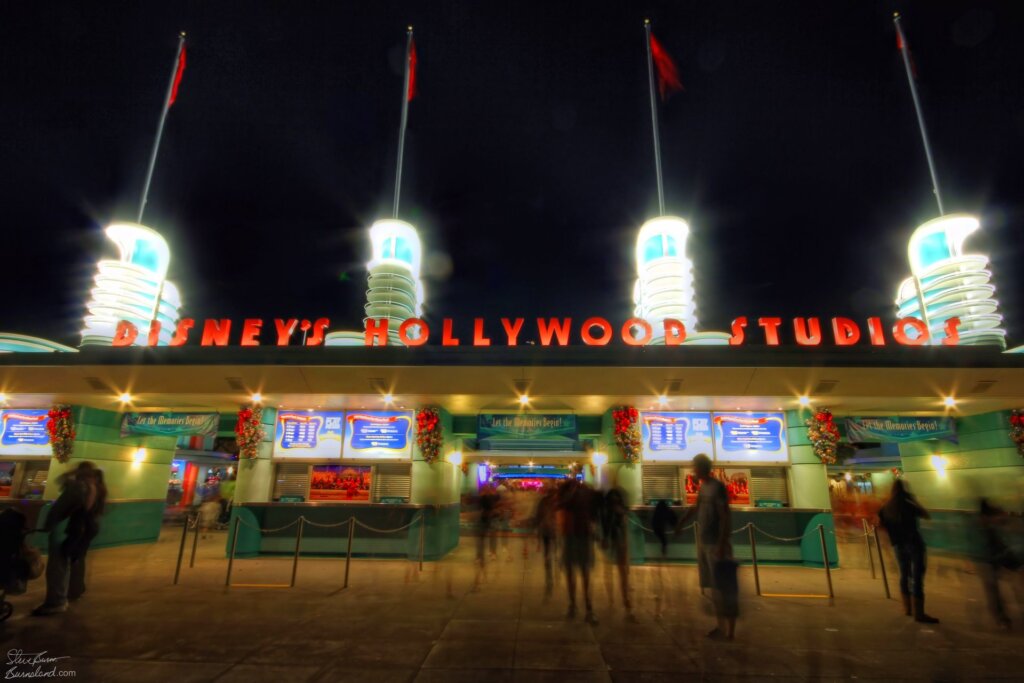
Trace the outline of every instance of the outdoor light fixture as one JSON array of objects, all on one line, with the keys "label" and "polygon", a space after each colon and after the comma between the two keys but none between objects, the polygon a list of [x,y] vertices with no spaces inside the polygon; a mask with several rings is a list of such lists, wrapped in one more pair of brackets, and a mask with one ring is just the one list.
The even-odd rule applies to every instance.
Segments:
[{"label": "outdoor light fixture", "polygon": [[463,460],[463,456],[462,452],[458,451],[454,451],[449,453],[447,457],[448,462],[456,466],[461,466]]},{"label": "outdoor light fixture", "polygon": [[596,466],[604,466],[608,461],[608,456],[604,453],[600,452],[596,452],[591,455],[592,463]]},{"label": "outdoor light fixture", "polygon": [[125,404],[130,403],[133,399],[132,395],[128,392],[124,392],[118,395],[118,399],[121,403]]},{"label": "outdoor light fixture", "polygon": [[992,273],[988,270],[989,257],[982,254],[965,254],[963,247],[965,240],[981,227],[976,217],[963,214],[953,214],[934,219],[918,227],[909,240],[908,253],[911,275],[899,285],[896,301],[898,318],[914,317],[921,319],[928,329],[928,344],[941,344],[948,335],[946,330],[947,320],[958,318],[959,345],[994,345],[1006,348],[1006,336],[998,302],[994,297],[995,288],[991,283]]},{"label": "outdoor light fixture", "polygon": [[940,455],[932,455],[930,458],[930,462],[940,477],[945,477],[947,473],[946,469],[947,465],[947,459]]},{"label": "outdoor light fixture", "polygon": [[530,397],[526,394],[521,394],[518,399],[519,403],[524,406],[528,404],[530,400]]},{"label": "outdoor light fixture", "polygon": [[256,404],[257,403],[261,403],[262,401],[262,397],[261,393],[257,392],[252,394],[250,398],[252,403]]},{"label": "outdoor light fixture", "polygon": [[115,336],[118,323],[125,320],[134,324],[140,332],[135,345],[146,345],[151,322],[160,322],[161,329],[157,337],[159,346],[169,344],[176,327],[181,300],[177,287],[165,278],[171,257],[169,247],[160,234],[145,226],[132,223],[115,223],[106,228],[105,235],[118,246],[120,254],[118,259],[106,259],[99,261],[84,322],[81,345],[110,346]]},{"label": "outdoor light fixture", "polygon": [[805,407],[810,405],[811,402],[809,397],[805,395],[798,397],[798,401],[800,405]]},{"label": "outdoor light fixture", "polygon": [[944,405],[948,408],[955,408],[957,404],[956,398],[952,396],[948,396],[943,399]]}]

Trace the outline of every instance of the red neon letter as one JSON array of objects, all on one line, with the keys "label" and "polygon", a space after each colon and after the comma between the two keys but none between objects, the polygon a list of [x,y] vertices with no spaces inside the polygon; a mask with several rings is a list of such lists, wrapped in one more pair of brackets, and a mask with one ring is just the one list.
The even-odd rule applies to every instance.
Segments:
[{"label": "red neon letter", "polygon": [[277,333],[277,346],[285,346],[289,345],[291,335],[293,334],[298,323],[298,319],[290,319],[286,320],[278,319],[274,320]]},{"label": "red neon letter", "polygon": [[848,318],[838,317],[832,318],[832,326],[836,345],[843,346],[856,344],[859,340],[861,336],[861,332],[856,322]]},{"label": "red neon letter", "polygon": [[877,317],[872,317],[867,320],[870,342],[874,346],[885,346],[885,341],[881,319]]},{"label": "red neon letter", "polygon": [[491,340],[484,335],[484,320],[481,318],[474,318],[474,329],[473,346],[491,346]]},{"label": "red neon letter", "polygon": [[138,328],[131,322],[122,320],[118,322],[115,333],[112,339],[112,346],[129,346],[134,343],[138,335]]},{"label": "red neon letter", "polygon": [[[921,320],[911,317],[906,318],[901,318],[896,321],[893,328],[893,336],[898,343],[904,345],[923,345],[927,343],[928,339],[928,331],[926,326]],[[907,327],[911,328],[918,334],[914,337],[907,335]]]},{"label": "red neon letter", "polygon": [[794,333],[796,341],[798,345],[817,346],[821,343],[821,333],[820,322],[818,318],[814,317],[809,319],[801,318],[794,318]]},{"label": "red neon letter", "polygon": [[386,346],[387,344],[389,321],[387,318],[378,319],[370,318],[365,321],[364,346]]},{"label": "red neon letter", "polygon": [[732,335],[729,340],[729,344],[734,346],[743,344],[745,339],[745,329],[748,324],[748,319],[745,317],[740,317],[733,320],[731,327]]},{"label": "red neon letter", "polygon": [[507,336],[508,342],[508,346],[517,346],[517,337],[521,330],[524,323],[524,318],[517,318],[514,325],[506,318],[502,318],[501,322]]},{"label": "red neon letter", "polygon": [[204,326],[201,341],[201,346],[224,346],[228,345],[231,325],[230,319],[208,319],[204,321]]},{"label": "red neon letter", "polygon": [[778,328],[781,324],[781,318],[775,317],[762,317],[758,319],[758,325],[764,328],[766,341],[767,345],[774,346],[779,346]]},{"label": "red neon letter", "polygon": [[453,324],[451,318],[446,318],[443,320],[442,337],[442,346],[456,346],[460,345],[459,339],[452,336],[453,332],[452,328]]},{"label": "red neon letter", "polygon": [[246,319],[243,323],[243,327],[241,337],[241,346],[260,346],[258,338],[262,325],[262,319]]},{"label": "red neon letter", "polygon": [[175,333],[170,342],[170,346],[179,346],[183,345],[187,342],[189,331],[193,328],[195,323],[194,319],[186,318],[178,321]]},{"label": "red neon letter", "polygon": [[665,346],[681,345],[686,337],[686,330],[684,325],[681,321],[666,318],[663,322],[665,334]]},{"label": "red neon letter", "polygon": [[[606,319],[599,317],[593,317],[586,320],[581,327],[581,338],[585,345],[604,346],[608,344],[613,334],[611,325]],[[600,336],[596,337],[590,332],[592,327],[599,327],[601,330]]]},{"label": "red neon letter", "polygon": [[942,341],[942,344],[948,346],[954,346],[959,344],[959,333],[958,328],[961,322],[959,317],[952,317],[946,320],[944,329],[945,333],[945,336]]},{"label": "red neon letter", "polygon": [[323,344],[325,337],[325,332],[330,323],[329,318],[318,318],[312,325],[312,335],[308,336],[306,340],[306,346],[315,346]]},{"label": "red neon letter", "polygon": [[564,346],[568,344],[571,325],[571,318],[565,318],[560,321],[554,318],[547,321],[539,317],[537,320],[539,337],[542,346],[550,346],[553,334],[556,338],[559,345]]},{"label": "red neon letter", "polygon": [[[627,345],[636,346],[643,346],[649,343],[653,335],[653,331],[651,326],[646,320],[639,318],[631,318],[624,323],[621,329],[621,336],[623,340]],[[633,336],[633,327],[639,327],[643,335],[638,338]]]},{"label": "red neon letter", "polygon": [[161,330],[161,323],[157,320],[151,320],[147,342],[149,346],[157,346],[159,341],[159,334]]},{"label": "red neon letter", "polygon": [[[429,328],[425,322],[421,319],[415,318],[409,318],[402,322],[399,328],[398,333],[399,338],[402,343],[409,347],[420,346],[426,343],[429,337]],[[417,330],[417,336],[414,338],[410,336],[413,328]]]}]

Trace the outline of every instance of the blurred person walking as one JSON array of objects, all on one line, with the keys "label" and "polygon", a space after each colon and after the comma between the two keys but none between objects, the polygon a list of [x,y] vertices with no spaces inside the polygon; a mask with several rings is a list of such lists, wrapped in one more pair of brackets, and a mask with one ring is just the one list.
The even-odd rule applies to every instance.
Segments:
[{"label": "blurred person walking", "polygon": [[590,586],[590,572],[594,562],[593,547],[593,525],[595,520],[596,496],[590,487],[574,479],[568,479],[560,486],[558,498],[558,508],[560,512],[563,561],[567,582],[569,598],[568,619],[576,618],[576,577],[577,569],[581,579],[586,610],[585,621],[591,624],[597,624],[593,611]]},{"label": "blurred person walking", "polygon": [[553,589],[553,562],[555,553],[556,527],[557,490],[555,486],[548,484],[545,488],[536,508],[534,523],[538,537],[538,541],[542,548],[545,573],[545,598],[550,597]]},{"label": "blurred person walking", "polygon": [[733,639],[738,611],[738,586],[736,582],[736,567],[731,544],[731,519],[726,488],[722,482],[712,476],[712,461],[706,454],[698,454],[692,461],[693,473],[699,484],[696,505],[687,510],[679,522],[679,527],[695,516],[699,528],[698,563],[698,572],[701,589],[710,589],[718,624],[706,636],[712,639]]},{"label": "blurred person walking", "polygon": [[612,487],[605,494],[601,510],[602,546],[606,553],[608,560],[617,568],[619,579],[622,602],[629,619],[634,620],[630,598],[629,575],[628,513],[624,491],[618,487]]},{"label": "blurred person walking", "polygon": [[907,616],[913,615],[916,621],[922,623],[939,623],[938,619],[930,616],[925,612],[924,587],[924,577],[926,570],[926,549],[919,527],[919,520],[931,518],[927,512],[910,492],[906,483],[900,478],[894,482],[889,499],[879,510],[879,521],[887,532],[896,557],[900,575],[899,582],[904,611]]},{"label": "blurred person walking", "polygon": [[653,533],[659,541],[661,550],[661,560],[667,559],[668,541],[668,532],[676,527],[678,521],[675,513],[664,499],[658,501],[653,512],[651,521]]},{"label": "blurred person walking", "polygon": [[488,548],[490,552],[491,559],[496,559],[496,538],[494,528],[498,512],[499,497],[493,485],[488,483],[481,488],[478,503],[479,508],[476,565],[476,573],[473,588],[477,590],[482,580],[486,580],[486,571]]},{"label": "blurred person walking", "polygon": [[[79,599],[85,592],[85,557],[91,543],[99,531],[98,517],[103,513],[107,495],[107,491],[102,473],[90,461],[79,463],[76,469],[61,476],[58,480],[63,490],[46,515],[44,530],[49,533],[49,546],[46,571],[47,590],[45,601],[31,613],[36,616],[48,616],[66,611],[68,602]],[[61,539],[61,523],[66,521]]]},{"label": "blurred person walking", "polygon": [[990,503],[985,497],[980,502],[979,519],[981,530],[982,553],[981,574],[990,610],[1001,628],[1009,630],[1012,624],[999,585],[1000,578],[1004,571],[1013,574],[1019,583],[1024,577],[1021,571],[1024,563],[1005,542],[1001,530],[1008,518],[1006,511]]}]

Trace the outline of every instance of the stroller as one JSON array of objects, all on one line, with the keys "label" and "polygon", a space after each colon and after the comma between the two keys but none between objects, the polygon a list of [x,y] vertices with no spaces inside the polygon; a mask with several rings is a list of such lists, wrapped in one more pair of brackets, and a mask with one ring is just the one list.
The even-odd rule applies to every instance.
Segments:
[{"label": "stroller", "polygon": [[26,592],[28,581],[39,577],[43,572],[44,563],[38,550],[29,546],[26,542],[26,538],[31,532],[28,528],[26,516],[21,512],[11,507],[0,512],[0,622],[5,621],[13,612],[13,605],[5,599],[8,594],[17,595]]}]

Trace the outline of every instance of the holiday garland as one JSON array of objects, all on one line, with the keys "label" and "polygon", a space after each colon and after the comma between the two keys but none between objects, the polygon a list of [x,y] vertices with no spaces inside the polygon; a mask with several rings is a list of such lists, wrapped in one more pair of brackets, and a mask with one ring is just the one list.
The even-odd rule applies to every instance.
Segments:
[{"label": "holiday garland", "polygon": [[629,406],[622,406],[613,410],[614,434],[615,442],[627,463],[635,463],[640,460],[641,452],[641,433],[639,423],[639,414],[635,407]]},{"label": "holiday garland", "polygon": [[255,459],[258,454],[259,444],[263,441],[265,434],[262,424],[262,407],[258,405],[243,406],[239,411],[235,430],[240,459]]},{"label": "holiday garland", "polygon": [[76,435],[71,415],[71,406],[64,404],[55,404],[48,412],[47,430],[49,434],[53,456],[61,463],[66,463],[72,455],[75,437]]},{"label": "holiday garland", "polygon": [[832,464],[836,462],[837,448],[840,436],[831,411],[827,409],[821,409],[805,422],[808,429],[808,437],[813,447],[815,455],[825,464]]},{"label": "holiday garland", "polygon": [[431,464],[439,458],[443,442],[443,430],[438,412],[435,408],[424,408],[418,412],[416,417],[417,421],[416,441],[425,462]]},{"label": "holiday garland", "polygon": [[1024,457],[1024,410],[1018,409],[1011,410],[1009,436],[1016,446],[1019,455]]}]

